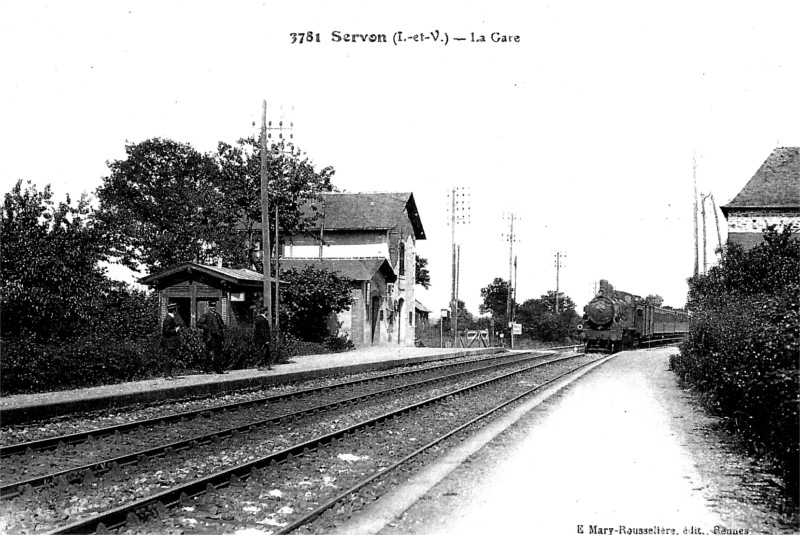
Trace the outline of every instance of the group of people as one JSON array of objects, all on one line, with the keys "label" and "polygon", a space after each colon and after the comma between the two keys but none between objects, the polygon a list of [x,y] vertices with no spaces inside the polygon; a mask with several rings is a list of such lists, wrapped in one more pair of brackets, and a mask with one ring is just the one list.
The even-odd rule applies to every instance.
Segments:
[{"label": "group of people", "polygon": [[[195,325],[203,331],[206,355],[203,372],[208,373],[224,374],[222,354],[226,326],[222,317],[216,310],[215,302],[209,302],[207,312],[202,315]],[[174,303],[168,305],[166,315],[162,323],[162,346],[164,350],[164,376],[166,380],[173,380],[173,366],[176,356],[181,344],[179,333],[181,327],[175,317],[178,306]],[[260,356],[260,363],[259,370],[272,370],[271,339],[271,328],[266,316],[267,310],[264,306],[257,308],[257,313],[254,317],[253,341]]]}]

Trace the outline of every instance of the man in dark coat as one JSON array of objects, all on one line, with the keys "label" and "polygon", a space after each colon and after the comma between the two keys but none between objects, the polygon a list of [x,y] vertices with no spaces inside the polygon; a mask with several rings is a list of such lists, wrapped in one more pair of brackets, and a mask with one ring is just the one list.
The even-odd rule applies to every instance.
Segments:
[{"label": "man in dark coat", "polygon": [[271,349],[270,350],[271,335],[271,329],[266,316],[267,311],[266,307],[260,307],[257,314],[254,319],[254,325],[253,340],[258,352],[261,354],[261,362],[258,368],[260,370],[272,370]]},{"label": "man in dark coat", "polygon": [[216,374],[221,374],[225,373],[222,367],[222,350],[224,339],[225,324],[222,318],[216,311],[216,305],[213,301],[208,304],[208,310],[200,319],[197,323],[197,327],[203,330],[203,334],[206,350],[206,371],[213,370]]},{"label": "man in dark coat", "polygon": [[168,312],[163,321],[162,326],[162,345],[164,352],[164,376],[166,380],[173,380],[172,367],[179,348],[181,343],[178,333],[180,329],[175,318],[175,314],[177,310],[177,304],[169,304],[167,308]]}]

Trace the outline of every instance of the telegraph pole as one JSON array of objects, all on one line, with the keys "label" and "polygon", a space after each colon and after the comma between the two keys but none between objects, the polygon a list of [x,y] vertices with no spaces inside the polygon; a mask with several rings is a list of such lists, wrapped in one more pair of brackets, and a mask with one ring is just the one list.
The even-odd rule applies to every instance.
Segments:
[{"label": "telegraph pole", "polygon": [[693,273],[697,277],[699,269],[698,246],[698,200],[697,191],[696,168],[696,156],[693,151],[693,176],[694,198],[694,208],[693,212],[694,228],[694,268]]},{"label": "telegraph pole", "polygon": [[713,194],[709,192],[709,197],[710,197],[714,214],[718,239],[718,245],[720,249],[722,256],[723,252],[723,247],[721,241],[721,236],[718,216],[715,202]]},{"label": "telegraph pole", "polygon": [[513,264],[514,270],[513,299],[513,303],[511,309],[511,322],[512,326],[511,333],[511,349],[514,349],[514,343],[515,339],[514,337],[515,313],[516,305],[517,283],[517,258],[515,255]]},{"label": "telegraph pole", "polygon": [[453,338],[453,348],[457,347],[457,278],[456,255],[455,228],[456,221],[455,216],[456,198],[456,190],[454,187],[451,194],[451,230],[452,252],[452,281],[451,304],[451,326]]},{"label": "telegraph pole", "polygon": [[275,260],[275,329],[276,340],[279,332],[279,312],[280,292],[279,288],[280,280],[280,261],[279,238],[279,211],[276,203],[275,210],[275,245],[276,249]]},{"label": "telegraph pole", "polygon": [[[516,240],[514,232],[514,223],[517,218],[514,213],[509,213],[508,215],[503,217],[509,219],[509,231],[507,238],[509,242],[509,275],[507,293],[507,298],[506,319],[513,333],[512,316],[512,305],[513,297],[512,290],[514,285],[513,274],[514,265],[513,244]],[[504,239],[506,236],[503,235]]]},{"label": "telegraph pole", "polygon": [[262,232],[262,256],[263,278],[263,304],[266,308],[268,324],[272,326],[271,293],[270,268],[271,259],[270,254],[269,217],[268,174],[268,153],[267,130],[266,113],[267,103],[264,99],[262,110],[262,125],[260,138],[261,144],[260,178],[261,186]]},{"label": "telegraph pole", "polygon": [[[458,312],[458,300],[459,294],[460,272],[460,244],[458,244],[456,248],[456,281],[455,288],[456,310],[456,314],[454,320],[454,324],[457,328]],[[457,347],[457,344],[454,344],[454,347]],[[459,332],[456,329],[456,333]],[[456,334],[456,338],[458,335]]]},{"label": "telegraph pole", "polygon": [[703,195],[701,192],[701,205],[702,227],[702,240],[703,262],[703,274],[706,274],[707,268],[707,243],[706,220],[706,208],[705,210],[707,195]]},{"label": "telegraph pole", "polygon": [[[284,150],[284,131],[289,132],[289,139],[293,138],[293,122],[284,127],[284,119],[280,119],[277,126],[273,127],[272,121],[267,122],[266,116],[267,108],[267,103],[264,99],[262,110],[262,125],[260,138],[261,154],[260,166],[262,223],[262,253],[263,275],[263,303],[267,310],[267,321],[273,326],[272,313],[272,298],[270,270],[271,264],[271,254],[269,214],[268,175],[269,142],[272,135],[271,131],[278,130],[278,142],[282,151]],[[276,204],[276,241],[275,245],[277,251],[278,243],[278,213]],[[276,300],[278,291],[277,284],[277,272],[276,275]],[[276,302],[276,327],[277,325],[277,300]],[[289,141],[289,145],[291,148],[293,142]]]},{"label": "telegraph pole", "polygon": [[457,224],[467,224],[469,221],[469,203],[468,199],[469,195],[463,187],[453,187],[448,193],[451,197],[451,205],[450,209],[451,219],[452,261],[452,281],[451,304],[451,324],[454,348],[458,346],[458,265],[460,249],[457,250],[456,237],[455,229]]},{"label": "telegraph pole", "polygon": [[556,260],[555,264],[556,268],[556,294],[555,313],[558,314],[559,312],[560,284],[560,270],[562,262],[562,258],[567,256],[559,251],[557,251],[555,255]]},{"label": "telegraph pole", "polygon": [[[514,231],[514,224],[515,214],[511,213],[510,216],[509,250],[509,284],[507,296],[507,317],[511,322],[512,312],[512,301],[513,299],[512,294],[513,274],[512,270],[513,266],[513,253]],[[513,334],[512,339],[513,341]]]}]

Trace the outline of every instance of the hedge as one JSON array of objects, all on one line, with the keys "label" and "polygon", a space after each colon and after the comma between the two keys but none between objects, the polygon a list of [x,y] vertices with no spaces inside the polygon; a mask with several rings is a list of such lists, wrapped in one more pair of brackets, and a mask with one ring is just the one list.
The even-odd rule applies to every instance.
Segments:
[{"label": "hedge", "polygon": [[800,410],[799,398],[800,372],[798,363],[800,332],[800,246],[790,233],[767,229],[764,244],[746,252],[734,245],[730,245],[720,266],[703,275],[690,279],[689,309],[692,314],[689,336],[681,346],[680,354],[671,358],[670,364],[682,383],[701,393],[708,407],[724,418],[734,432],[745,440],[754,453],[774,466],[786,482],[786,497],[796,502],[800,472]]},{"label": "hedge", "polygon": [[[38,343],[29,338],[3,339],[2,346],[0,394],[5,395],[35,393],[104,385],[157,377],[162,374],[163,356],[158,333],[134,340],[109,338],[90,335],[57,344]],[[247,326],[228,329],[223,347],[224,366],[229,369],[253,368],[260,364],[260,355],[252,343],[252,328]],[[201,331],[194,329],[185,329],[180,332],[182,344],[173,367],[179,373],[198,373],[203,369],[206,356]],[[303,342],[288,335],[276,354],[278,363],[285,362],[292,356],[337,352],[352,349],[353,343],[343,337],[329,339],[322,343]]]}]

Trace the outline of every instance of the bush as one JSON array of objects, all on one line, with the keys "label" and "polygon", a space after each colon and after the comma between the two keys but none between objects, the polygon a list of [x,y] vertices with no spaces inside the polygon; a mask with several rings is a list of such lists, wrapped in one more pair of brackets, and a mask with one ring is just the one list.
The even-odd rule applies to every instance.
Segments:
[{"label": "bush", "polygon": [[800,414],[798,410],[798,357],[800,334],[800,285],[796,279],[800,268],[800,243],[787,231],[779,233],[773,229],[767,229],[764,244],[746,252],[734,245],[730,246],[720,266],[711,270],[708,275],[690,278],[689,310],[693,313],[689,335],[682,345],[680,354],[669,361],[681,381],[702,393],[707,404],[714,412],[726,418],[735,432],[745,438],[755,452],[773,462],[787,482],[787,496],[796,497],[800,475],[799,458]]},{"label": "bush", "polygon": [[159,371],[161,360],[154,337],[137,341],[108,339],[89,336],[59,345],[38,343],[27,339],[5,340],[3,344],[1,395],[30,393],[104,385],[150,377]]},{"label": "bush", "polygon": [[281,288],[282,306],[280,312],[280,324],[283,331],[301,339],[324,343],[330,336],[328,324],[331,317],[353,305],[351,294],[351,280],[326,269],[318,269],[311,265],[301,270],[295,268],[281,272],[281,279],[288,283]]},{"label": "bush", "polygon": [[[160,334],[155,333],[138,339],[118,339],[111,336],[89,335],[59,344],[41,343],[28,338],[2,340],[2,349],[0,395],[25,394],[97,386],[156,377],[162,375],[163,357]],[[252,342],[252,326],[237,326],[228,330],[223,348],[223,366],[230,369],[254,368],[261,363],[261,356]],[[331,338],[321,342],[306,342],[286,334],[280,347],[272,349],[277,352],[275,363],[286,363],[290,356],[333,353],[353,349],[353,343],[344,336]],[[195,373],[204,369],[207,357],[201,331],[197,329],[180,329],[181,343],[173,368],[179,373]]]}]

